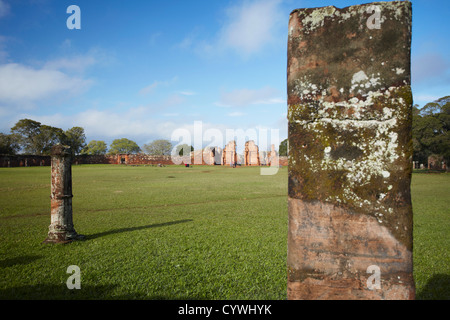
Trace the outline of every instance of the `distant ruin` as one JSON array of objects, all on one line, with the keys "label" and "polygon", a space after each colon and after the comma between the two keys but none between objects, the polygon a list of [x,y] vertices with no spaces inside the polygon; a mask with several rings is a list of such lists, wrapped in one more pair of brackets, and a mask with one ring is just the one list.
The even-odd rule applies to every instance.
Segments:
[{"label": "distant ruin", "polygon": [[244,155],[244,165],[249,166],[259,166],[261,165],[260,160],[259,148],[258,147],[253,140],[249,140],[251,141],[246,142],[245,146]]},{"label": "distant ruin", "polygon": [[[232,165],[247,166],[265,166],[276,165],[287,166],[288,162],[287,157],[279,157],[274,145],[271,146],[271,151],[259,151],[259,148],[252,139],[246,142],[243,155],[238,154],[236,150],[237,146],[236,141],[230,141],[223,149],[219,147],[207,147],[201,150],[195,150],[190,153],[190,164],[195,164],[194,159],[201,159],[201,165],[224,165],[228,166]],[[172,156],[155,156],[142,153],[136,154],[93,155],[78,155],[73,158],[72,165],[91,164],[138,165],[175,165]],[[0,155],[0,167],[20,167],[43,166],[51,166],[51,156],[23,155]],[[180,156],[178,163],[189,163],[189,156],[185,157]]]}]

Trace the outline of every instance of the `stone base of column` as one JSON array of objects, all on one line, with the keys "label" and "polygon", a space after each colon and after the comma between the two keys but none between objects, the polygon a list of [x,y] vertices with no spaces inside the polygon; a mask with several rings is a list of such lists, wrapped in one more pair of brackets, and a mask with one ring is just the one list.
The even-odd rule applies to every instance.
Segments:
[{"label": "stone base of column", "polygon": [[86,238],[85,236],[77,233],[74,229],[70,229],[68,230],[65,228],[61,226],[52,226],[52,225],[48,228],[51,230],[49,230],[47,238],[42,242],[46,244],[52,243],[57,244],[61,243],[62,244],[69,243],[73,241],[85,240]]}]

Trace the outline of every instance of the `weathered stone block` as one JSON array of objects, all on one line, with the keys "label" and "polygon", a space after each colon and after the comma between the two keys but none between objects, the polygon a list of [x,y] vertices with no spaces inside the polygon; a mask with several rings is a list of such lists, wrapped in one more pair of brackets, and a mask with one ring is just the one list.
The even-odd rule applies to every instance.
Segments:
[{"label": "weathered stone block", "polygon": [[228,142],[228,143],[223,150],[222,155],[222,164],[225,165],[233,165],[237,163],[236,145],[236,141],[233,140],[233,141]]},{"label": "weathered stone block", "polygon": [[[333,7],[294,10],[290,15],[288,43],[288,65],[289,183],[288,288],[288,299],[414,299],[414,284],[412,274],[412,212],[410,194],[412,147],[411,139],[412,103],[410,80],[411,4],[406,1],[372,3],[340,9]],[[369,289],[366,282],[371,274],[366,271],[371,264],[380,268],[381,289]]]},{"label": "weathered stone block", "polygon": [[244,165],[247,166],[260,166],[260,162],[259,149],[258,147],[253,140],[250,140],[245,143],[244,156]]}]

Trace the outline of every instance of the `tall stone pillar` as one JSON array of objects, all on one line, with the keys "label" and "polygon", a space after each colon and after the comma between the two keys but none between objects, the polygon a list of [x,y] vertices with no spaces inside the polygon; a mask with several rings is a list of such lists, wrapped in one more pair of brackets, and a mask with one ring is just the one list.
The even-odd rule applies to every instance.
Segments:
[{"label": "tall stone pillar", "polygon": [[288,68],[289,182],[288,287],[288,299],[415,299],[415,290],[412,272],[412,211],[410,191],[412,151],[411,134],[412,112],[412,97],[410,82],[411,3],[407,1],[379,2],[340,9],[331,6],[320,8],[294,10],[290,16],[288,42]]},{"label": "tall stone pillar", "polygon": [[70,147],[64,146],[59,144],[51,148],[51,223],[49,227],[48,235],[44,243],[67,243],[76,240],[80,240],[84,239],[84,235],[78,235],[73,226],[72,207],[72,183],[71,156]]},{"label": "tall stone pillar", "polygon": [[244,165],[247,166],[260,166],[260,163],[259,148],[255,143],[253,140],[250,140],[245,143],[244,154]]},{"label": "tall stone pillar", "polygon": [[223,150],[223,165],[234,165],[237,161],[236,145],[236,141],[233,140],[229,142],[228,143]]}]

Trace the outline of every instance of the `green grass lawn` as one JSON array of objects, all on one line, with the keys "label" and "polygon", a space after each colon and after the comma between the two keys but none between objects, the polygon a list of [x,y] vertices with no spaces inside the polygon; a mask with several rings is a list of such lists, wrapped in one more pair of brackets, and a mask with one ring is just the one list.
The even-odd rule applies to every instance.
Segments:
[{"label": "green grass lawn", "polygon": [[450,224],[450,174],[446,173],[442,174],[430,173],[418,173],[413,175],[412,184],[412,196],[414,219],[414,240],[413,259],[414,263],[413,267],[417,293],[417,299],[443,299],[450,300]]},{"label": "green grass lawn", "polygon": [[[286,299],[287,209],[287,168],[283,168],[274,176],[261,176],[257,167],[234,168],[215,166],[196,166],[189,168],[178,166],[159,167],[99,165],[73,166],[73,201],[74,223],[77,232],[87,236],[87,240],[66,245],[46,245],[41,243],[46,237],[50,220],[50,167],[14,168],[0,168],[0,299],[282,299]],[[414,237],[414,267],[418,299],[448,299],[450,270],[448,252],[450,174],[413,174]],[[77,265],[81,271],[81,290],[67,290],[66,281],[70,275],[65,272],[70,265]]]}]

